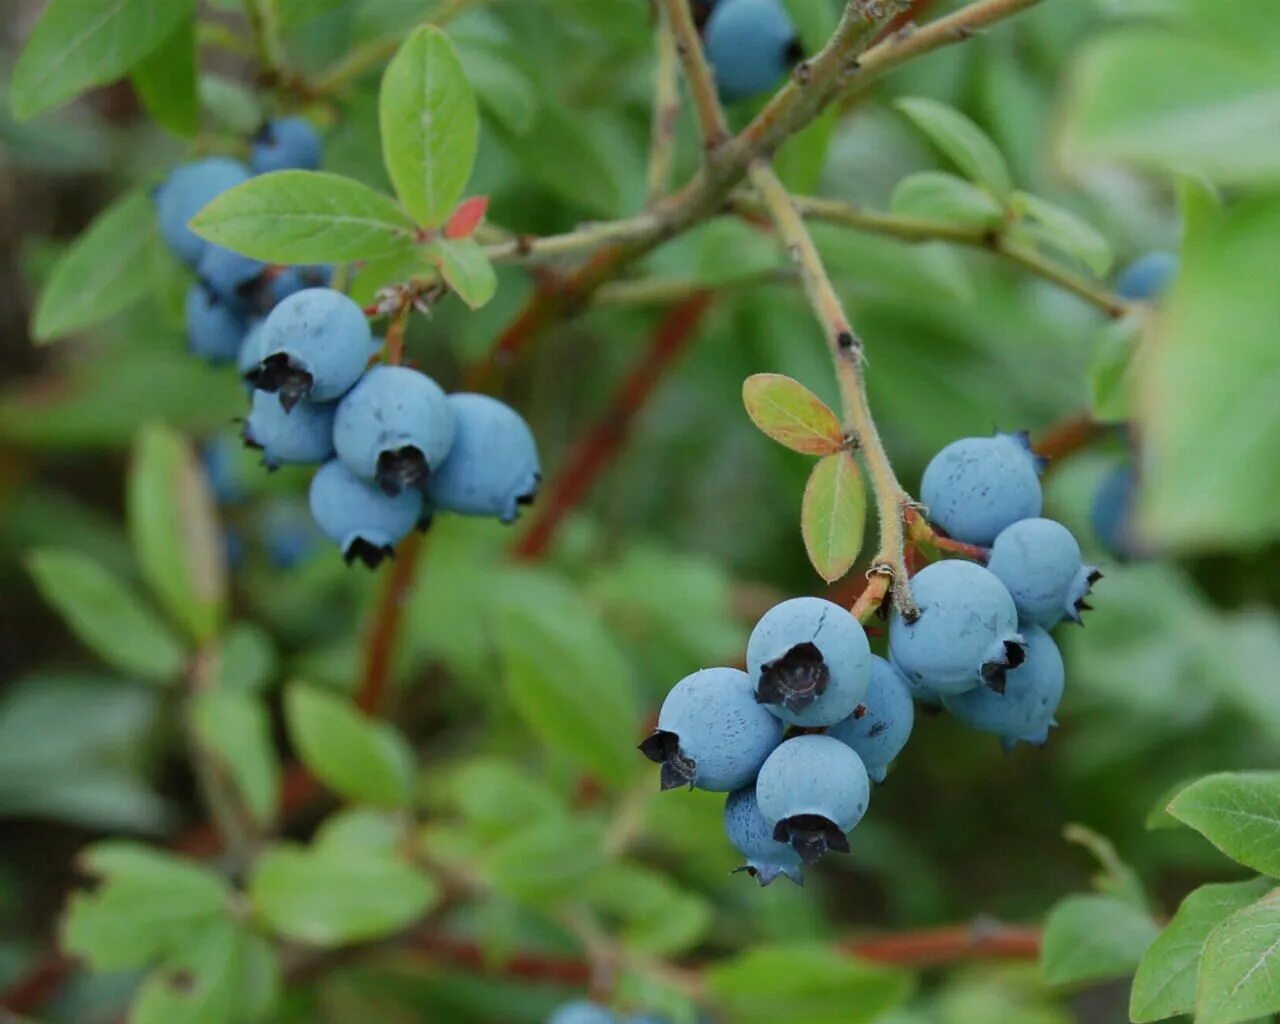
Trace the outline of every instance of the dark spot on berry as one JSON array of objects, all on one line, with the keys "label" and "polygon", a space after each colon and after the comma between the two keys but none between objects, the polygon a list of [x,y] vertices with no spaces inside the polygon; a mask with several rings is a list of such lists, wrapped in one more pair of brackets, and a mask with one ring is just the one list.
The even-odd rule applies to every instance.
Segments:
[{"label": "dark spot on berry", "polygon": [[868,734],[869,738],[873,738],[880,735],[886,731],[888,727],[887,723],[883,721],[878,721],[869,729]]},{"label": "dark spot on berry", "polygon": [[780,658],[763,665],[755,696],[758,703],[781,705],[794,714],[812,705],[815,700],[826,691],[830,677],[830,672],[817,646],[809,641],[793,646]]},{"label": "dark spot on berry", "polygon": [[865,704],[859,704],[852,713],[852,717],[856,720],[859,720],[866,716],[868,710]]},{"label": "dark spot on berry", "polygon": [[658,729],[642,742],[638,749],[650,760],[661,765],[660,786],[662,791],[685,786],[692,788],[696,777],[696,761],[683,753],[680,748],[678,735],[669,731]]}]

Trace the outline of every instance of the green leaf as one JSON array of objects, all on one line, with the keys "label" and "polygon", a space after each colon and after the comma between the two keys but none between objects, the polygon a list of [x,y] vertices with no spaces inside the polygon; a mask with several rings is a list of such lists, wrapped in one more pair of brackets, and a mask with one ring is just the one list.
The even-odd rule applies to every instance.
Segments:
[{"label": "green leaf", "polygon": [[1076,895],[1064,899],[1055,906],[1046,920],[1041,956],[1041,966],[1046,981],[1051,984],[1063,985],[1103,980],[1131,973],[1160,930],[1151,916],[1129,902],[1102,895]]},{"label": "green leaf", "polygon": [[1237,46],[1226,46],[1202,33],[1191,35],[1144,27],[1107,34],[1080,56],[1075,70],[1060,142],[1064,158],[1075,165],[1120,162],[1141,168],[1198,174],[1222,185],[1244,185],[1280,181],[1280,77],[1273,59],[1248,54]]},{"label": "green leaf", "polygon": [[66,954],[86,960],[95,971],[143,968],[167,951],[182,944],[193,928],[215,921],[229,908],[230,891],[220,877],[210,870],[146,846],[120,841],[108,841],[91,846],[79,859],[83,871],[102,880],[95,890],[72,895],[62,924],[61,945]]},{"label": "green leaf", "polygon": [[1089,369],[1092,414],[1097,421],[1108,423],[1118,423],[1129,419],[1133,384],[1132,365],[1140,341],[1141,319],[1132,315],[1105,324],[1099,331],[1095,349]]},{"label": "green leaf", "polygon": [[57,610],[74,634],[97,654],[114,667],[152,682],[170,683],[182,673],[187,653],[180,640],[160,618],[119,578],[89,557],[69,550],[44,549],[30,554],[27,565],[43,598]]},{"label": "green leaf", "polygon": [[132,454],[127,483],[128,526],[143,575],[163,604],[197,642],[208,640],[218,631],[227,600],[227,582],[223,539],[208,481],[195,454],[184,438],[166,426],[153,424],[140,430]]},{"label": "green leaf", "polygon": [[1001,225],[1003,216],[1000,206],[987,192],[952,174],[936,171],[916,172],[901,180],[895,188],[891,200],[891,209],[895,214],[940,221],[950,224],[987,228],[997,228]]},{"label": "green leaf", "polygon": [[15,66],[9,99],[15,115],[23,121],[46,109],[58,106],[89,87],[106,84],[123,76],[171,35],[180,23],[192,17],[196,0],[52,0],[38,21]]},{"label": "green leaf", "polygon": [[706,898],[680,887],[663,873],[631,863],[616,863],[608,866],[586,884],[585,891],[593,908],[619,924],[616,930],[625,947],[658,956],[674,956],[688,951],[704,939],[714,920],[713,908]]},{"label": "green leaf", "polygon": [[1029,193],[1017,192],[1013,198],[1015,207],[1025,220],[1019,222],[1018,227],[1035,240],[1081,262],[1097,276],[1105,275],[1112,266],[1113,256],[1109,243],[1098,230],[1071,211]]},{"label": "green leaf", "polygon": [[400,734],[388,725],[366,718],[343,699],[301,684],[294,684],[288,690],[285,700],[285,715],[290,738],[300,758],[309,771],[335,792],[349,800],[387,807],[403,806],[409,800],[413,769],[413,754]]},{"label": "green leaf", "polygon": [[59,260],[41,291],[35,310],[33,332],[36,342],[46,342],[70,335],[99,323],[128,307],[148,293],[153,284],[146,273],[138,273],[138,266],[149,259],[157,238],[151,201],[144,193],[134,192],[127,194],[100,214]]},{"label": "green leaf", "polygon": [[344,262],[388,256],[412,247],[416,225],[390,198],[350,178],[328,173],[292,170],[260,175],[218,196],[193,219],[192,226],[202,237],[255,258],[278,263]]},{"label": "green leaf", "polygon": [[244,692],[211,690],[195,695],[192,708],[192,722],[199,741],[234,781],[256,822],[264,828],[272,823],[277,811],[280,788],[280,771],[272,738],[270,717],[264,702]]},{"label": "green leaf", "polygon": [[1007,200],[1013,189],[1009,168],[1002,154],[987,134],[967,116],[951,107],[931,99],[917,97],[897,99],[895,106],[913,122],[961,171],[969,179],[983,186],[998,199]]},{"label": "green leaf", "polygon": [[519,53],[505,48],[491,48],[485,45],[465,45],[460,44],[460,56],[467,79],[471,82],[479,102],[491,117],[496,118],[506,130],[517,136],[526,135],[535,123],[539,99],[537,86],[519,66]]},{"label": "green leaf", "polygon": [[596,822],[569,819],[551,818],[534,822],[512,833],[489,851],[484,862],[484,870],[495,888],[514,899],[530,903],[551,903],[566,897],[583,886],[603,863],[603,828]]},{"label": "green leaf", "polygon": [[253,90],[237,80],[210,72],[199,75],[197,88],[200,105],[230,131],[246,135],[252,134],[262,124],[265,115],[262,106]]},{"label": "green leaf", "polygon": [[231,1024],[237,1003],[243,935],[230,921],[218,920],[194,931],[178,946],[163,966],[148,976],[136,992],[129,1016],[129,1024]]},{"label": "green leaf", "polygon": [[801,513],[802,535],[810,561],[820,576],[829,583],[842,578],[853,565],[862,547],[866,516],[866,496],[865,487],[859,467],[850,452],[843,451],[825,457],[815,465],[805,488]]},{"label": "green leaf", "polygon": [[156,121],[179,136],[194,136],[200,128],[200,104],[197,87],[197,61],[194,19],[186,19],[148,56],[134,67],[131,78],[134,88],[146,109]]},{"label": "green leaf", "polygon": [[524,581],[525,586],[508,585],[505,598],[497,605],[494,638],[502,659],[507,690],[515,709],[553,752],[569,758],[609,782],[621,782],[635,772],[634,746],[641,719],[629,667],[614,642],[592,611],[568,585],[529,575],[517,575],[514,582]]},{"label": "green leaf", "polygon": [[1198,978],[1197,1024],[1229,1024],[1280,1012],[1280,889],[1276,889],[1255,903],[1235,912],[1211,931],[1205,944]]},{"label": "green leaf", "polygon": [[566,808],[562,800],[525,767],[493,758],[471,762],[462,767],[450,785],[450,793],[468,824],[484,835],[503,836],[522,826],[565,817]]},{"label": "green leaf", "polygon": [[431,878],[386,854],[336,844],[313,850],[281,845],[269,850],[255,863],[247,890],[257,913],[278,934],[292,941],[326,947],[382,938],[409,925],[438,902],[439,893]]},{"label": "green leaf", "polygon": [[893,969],[872,965],[843,954],[828,945],[794,945],[760,946],[715,964],[706,973],[707,994],[734,1024],[776,1024],[781,1021],[809,1024],[862,1024],[876,1019],[903,1004],[912,990],[911,976]]},{"label": "green leaf", "polygon": [[[1146,464],[1138,522],[1154,542],[1172,547],[1207,549],[1243,546],[1280,533],[1280,474],[1273,472],[1273,453],[1280,448],[1280,404],[1275,401],[1275,382],[1280,379],[1280,345],[1276,345],[1274,325],[1280,322],[1280,289],[1268,287],[1255,271],[1271,259],[1280,229],[1280,196],[1238,201],[1221,219],[1202,218],[1199,233],[1187,235],[1180,273],[1138,366],[1141,399],[1138,410]],[[1205,339],[1230,338],[1230,358]]]},{"label": "green leaf", "polygon": [[1083,847],[1097,859],[1102,870],[1092,878],[1092,883],[1101,893],[1126,902],[1139,909],[1147,909],[1147,897],[1140,878],[1133,868],[1122,860],[1111,841],[1099,833],[1080,824],[1070,824],[1064,830],[1064,838]]},{"label": "green leaf", "polygon": [[1266,894],[1274,884],[1266,878],[1246,882],[1204,885],[1188,895],[1164,930],[1145,953],[1135,975],[1130,1000],[1130,1018],[1137,1024],[1195,1012],[1196,1007],[1197,979],[1205,943],[1211,931],[1227,917]]},{"label": "green leaf", "polygon": [[593,132],[590,117],[581,109],[574,111],[554,103],[544,94],[534,125],[521,135],[501,130],[497,133],[524,175],[539,183],[576,210],[584,210],[601,217],[619,216],[622,206],[623,184],[601,138]]},{"label": "green leaf", "polygon": [[271,637],[260,627],[248,622],[239,622],[231,625],[223,634],[214,687],[218,689],[249,693],[262,691],[271,685],[277,668],[277,656]]},{"label": "green leaf", "polygon": [[840,451],[844,443],[843,432],[838,417],[823,401],[796,380],[782,374],[762,373],[750,377],[743,383],[743,402],[749,417],[764,434],[791,450],[810,455],[830,455]]},{"label": "green leaf", "polygon": [[1230,858],[1260,873],[1273,877],[1280,876],[1280,772],[1254,772],[1250,773],[1221,773],[1201,778],[1180,791],[1169,804],[1170,814],[1200,833]]},{"label": "green leaf", "polygon": [[421,26],[409,36],[385,70],[379,98],[379,113],[384,161],[390,178],[403,205],[424,228],[440,227],[453,211],[469,180],[478,145],[478,112],[475,97],[450,39],[433,26]]},{"label": "green leaf", "polygon": [[492,264],[478,242],[473,237],[453,240],[441,239],[431,247],[431,253],[436,260],[447,285],[472,309],[477,309],[488,303],[494,296],[497,285],[497,277]]}]

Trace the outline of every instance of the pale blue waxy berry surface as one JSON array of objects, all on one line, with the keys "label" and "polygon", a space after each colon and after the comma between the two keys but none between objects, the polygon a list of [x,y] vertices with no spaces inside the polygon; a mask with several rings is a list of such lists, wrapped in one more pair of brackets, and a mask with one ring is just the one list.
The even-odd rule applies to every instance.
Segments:
[{"label": "pale blue waxy berry surface", "polygon": [[1098,541],[1112,557],[1119,561],[1124,561],[1135,557],[1137,553],[1132,538],[1130,525],[1135,487],[1132,466],[1125,462],[1108,471],[1100,483],[1094,497],[1091,510],[1091,526]]},{"label": "pale blue waxy berry surface", "polygon": [[236,359],[246,332],[246,323],[236,310],[198,284],[193,284],[188,290],[185,301],[185,317],[188,345],[192,353],[212,363],[223,363]]},{"label": "pale blue waxy berry surface", "polygon": [[270,278],[267,285],[267,297],[272,305],[276,304],[291,295],[306,288],[325,287],[330,285],[333,274],[333,268],[327,264],[290,266],[279,268]]},{"label": "pale blue waxy berry surface", "polygon": [[759,810],[754,785],[728,794],[724,812],[724,827],[730,843],[747,861],[742,868],[758,880],[761,886],[767,886],[782,874],[798,884],[803,884],[803,862],[792,847],[773,838],[772,829]]},{"label": "pale blue waxy berry surface", "polygon": [[1066,618],[1078,622],[1092,584],[1100,577],[1096,567],[1083,564],[1078,543],[1066,527],[1050,519],[1033,518],[1020,521],[1006,528],[994,541],[987,567],[1008,589],[1017,609],[1020,622],[1050,629]]},{"label": "pale blue waxy berry surface", "polygon": [[335,410],[333,403],[320,404],[302,401],[286,412],[275,396],[255,390],[251,399],[251,411],[244,424],[242,433],[246,443],[261,450],[264,465],[271,469],[287,464],[316,464],[326,461],[333,453],[334,420]]},{"label": "pale blue waxy berry surface", "polygon": [[928,510],[929,519],[949,536],[967,543],[985,546],[990,545],[1001,530],[1019,520],[1041,515],[1043,501],[1039,475],[1040,462],[1031,451],[1025,436],[1018,434],[998,434],[992,437],[960,439],[946,446],[928,463],[921,485],[921,500]]},{"label": "pale blue waxy berry surface", "polygon": [[313,518],[325,535],[338,545],[347,561],[359,559],[372,567],[391,554],[395,545],[410,533],[418,523],[423,507],[422,494],[409,490],[393,498],[351,473],[340,461],[333,459],[323,465],[317,472],[310,485],[309,504]]},{"label": "pale blue waxy berry surface", "polygon": [[313,288],[297,292],[280,302],[266,318],[261,341],[262,355],[257,367],[249,371],[248,377],[257,389],[279,394],[282,404],[288,406],[304,398],[319,402],[335,400],[351,388],[363,374],[373,351],[372,334],[362,309],[346,295],[329,288]]},{"label": "pale blue waxy berry surface", "polygon": [[1143,301],[1154,301],[1165,293],[1177,274],[1180,262],[1178,254],[1163,250],[1153,250],[1136,259],[1123,270],[1116,284],[1116,294],[1125,299]]},{"label": "pale blue waxy berry surface", "polygon": [[1023,741],[1040,744],[1046,740],[1064,689],[1065,672],[1063,660],[1055,642],[1046,631],[1036,626],[1027,626],[1024,633],[1027,645],[1027,658],[1021,666],[1008,672],[1005,693],[999,694],[985,687],[945,698],[945,705],[950,712],[970,726],[1009,741]]},{"label": "pale blue waxy berry surface", "polygon": [[448,456],[429,480],[430,494],[436,509],[472,516],[493,516],[506,523],[516,520],[521,506],[530,503],[536,495],[541,477],[540,465],[535,440],[525,420],[511,407],[495,399],[479,394],[459,393],[448,396],[455,423],[453,444]]},{"label": "pale blue waxy berry surface", "polygon": [[803,597],[781,602],[766,613],[752,630],[747,647],[747,666],[758,700],[783,721],[795,725],[817,727],[831,725],[849,716],[865,695],[870,677],[871,654],[865,632],[847,609],[821,598]]},{"label": "pale blue waxy berry surface", "polygon": [[228,304],[245,311],[249,309],[251,297],[248,293],[266,270],[266,264],[217,245],[208,244],[197,265],[197,277],[204,286]]},{"label": "pale blue waxy berry surface", "polygon": [[774,89],[785,76],[798,55],[796,31],[781,0],[721,0],[713,7],[704,29],[704,44],[707,56],[714,70],[717,87],[722,98],[730,102]]},{"label": "pale blue waxy berry surface", "polygon": [[559,1006],[547,1020],[547,1024],[619,1024],[619,1018],[608,1008],[589,1000],[576,1000]]},{"label": "pale blue waxy berry surface", "polygon": [[209,243],[192,231],[187,223],[208,203],[222,193],[249,179],[251,173],[242,163],[225,157],[210,157],[177,167],[156,190],[154,196],[160,235],[172,253],[190,266],[196,266]]},{"label": "pale blue waxy berry surface", "polygon": [[849,852],[846,834],[856,826],[866,812],[870,791],[869,777],[861,758],[850,746],[828,735],[806,734],[787,739],[773,751],[760,769],[756,782],[756,798],[761,813],[771,828],[775,839],[789,843],[806,864],[815,863],[828,850]]},{"label": "pale blue waxy berry surface", "polygon": [[322,157],[322,147],[318,134],[312,125],[303,118],[295,117],[284,117],[267,122],[254,138],[250,158],[250,167],[255,174],[291,169],[314,170],[319,168]]},{"label": "pale blue waxy berry surface", "polygon": [[872,781],[883,782],[889,765],[906,746],[914,725],[914,702],[906,680],[890,662],[878,657],[872,657],[870,683],[860,707],[849,717],[831,727],[827,734],[849,745],[861,758]]}]

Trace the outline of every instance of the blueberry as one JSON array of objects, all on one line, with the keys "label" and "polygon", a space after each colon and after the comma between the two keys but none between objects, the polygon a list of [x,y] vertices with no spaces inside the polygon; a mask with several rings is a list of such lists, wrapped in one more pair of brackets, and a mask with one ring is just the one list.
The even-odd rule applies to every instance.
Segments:
[{"label": "blueberry", "polygon": [[704,669],[682,679],[668,694],[660,711],[656,730],[640,746],[642,753],[661,766],[661,788],[665,790],[684,785],[717,792],[728,792],[750,785],[761,765],[782,739],[783,726],[779,719],[757,703],[749,675],[732,667]]},{"label": "blueberry", "polygon": [[905,746],[911,734],[914,722],[914,705],[907,681],[891,663],[879,657],[873,657],[871,663],[870,684],[860,707],[848,718],[830,728],[827,734],[850,746],[861,758],[872,781],[883,782],[889,765]]},{"label": "blueberry", "polygon": [[970,726],[1001,737],[1008,747],[1019,740],[1039,744],[1045,743],[1063,692],[1065,672],[1062,657],[1054,641],[1045,630],[1037,626],[1026,626],[1023,631],[1027,647],[1026,660],[1021,666],[1008,672],[1005,691],[1001,695],[986,688],[977,688],[966,693],[945,697],[945,705],[950,712]]},{"label": "blueberry", "polygon": [[1135,482],[1132,466],[1126,462],[1116,466],[1104,476],[1094,497],[1091,512],[1091,523],[1096,538],[1111,555],[1119,561],[1125,561],[1140,555],[1131,534],[1132,507],[1134,502]]},{"label": "blueberry", "polygon": [[268,315],[263,330],[261,360],[245,376],[257,389],[278,394],[281,404],[289,408],[305,397],[315,401],[330,401],[338,398],[353,386],[362,375],[373,352],[372,334],[362,309],[344,294],[328,288],[312,288],[298,292],[285,299]]},{"label": "blueberry", "polygon": [[1050,519],[1033,518],[1016,522],[1003,530],[992,547],[987,567],[1008,589],[1018,611],[1019,621],[1050,629],[1065,618],[1080,622],[1081,611],[1089,609],[1085,600],[1092,586],[1101,576],[1096,566],[1083,565],[1078,543],[1067,528]]},{"label": "blueberry", "polygon": [[265,355],[264,342],[264,332],[265,320],[256,317],[250,321],[236,356],[236,368],[242,378],[246,378],[255,371]]},{"label": "blueberry", "polygon": [[788,844],[774,840],[770,826],[759,811],[754,785],[729,793],[724,812],[724,826],[730,842],[746,859],[746,865],[735,870],[745,871],[757,879],[761,886],[766,886],[783,874],[797,884],[803,885],[803,865],[798,854]]},{"label": "blueberry", "polygon": [[942,696],[959,693],[984,683],[1000,691],[1006,670],[1021,665],[1026,650],[1017,629],[1017,612],[1011,595],[997,577],[981,566],[962,560],[944,560],[925,567],[910,581],[919,612],[918,618],[908,623],[896,609],[890,619],[889,638],[893,661],[908,679],[926,686]]},{"label": "blueberry", "polygon": [[925,683],[914,680],[904,672],[890,656],[889,661],[905,684],[913,700],[929,707],[941,709],[943,705],[941,695]]},{"label": "blueberry", "polygon": [[862,699],[868,686],[871,656],[864,630],[845,608],[820,598],[804,597],[785,601],[770,609],[757,623],[747,645],[747,668],[755,687],[756,699],[783,721],[798,726],[829,726],[849,716]]},{"label": "blueberry", "polygon": [[339,458],[357,475],[374,482],[392,496],[407,488],[424,489],[430,476],[442,465],[453,443],[455,428],[453,408],[442,389],[428,376],[408,367],[383,365],[371,368],[339,403],[334,428],[334,443]]},{"label": "blueberry", "polygon": [[322,154],[321,144],[315,129],[304,119],[297,117],[286,117],[267,122],[254,137],[249,166],[255,174],[291,169],[316,170],[320,166]]},{"label": "blueberry", "polygon": [[185,301],[185,316],[189,349],[194,354],[213,363],[229,362],[237,357],[247,329],[245,321],[235,310],[198,284],[194,284],[188,290]]},{"label": "blueberry", "polygon": [[610,1009],[592,1001],[584,1000],[576,1000],[559,1006],[547,1020],[547,1024],[619,1024],[618,1018]]},{"label": "blueberry", "polygon": [[262,451],[263,464],[271,470],[285,464],[317,464],[325,461],[334,453],[334,434],[335,406],[331,403],[299,402],[287,412],[274,397],[264,392],[255,391],[251,399],[251,411],[243,426],[242,435],[246,444]]},{"label": "blueberry", "polygon": [[234,505],[244,500],[248,494],[243,468],[241,445],[233,433],[222,433],[210,439],[202,448],[202,461],[206,476],[215,499],[221,505]]},{"label": "blueberry", "polygon": [[826,851],[850,852],[847,836],[865,813],[869,800],[869,778],[863,762],[850,746],[828,735],[809,734],[791,737],[776,748],[761,767],[756,784],[756,795],[760,811],[771,829],[775,840],[789,844],[806,864],[815,864]]},{"label": "blueberry", "polygon": [[269,306],[273,306],[289,296],[306,288],[321,287],[329,287],[333,276],[333,266],[321,264],[291,266],[278,268],[268,280],[266,291]]},{"label": "blueberry", "polygon": [[1042,462],[1032,453],[1026,434],[997,434],[989,438],[967,438],[949,444],[931,460],[924,473],[921,488],[921,500],[928,509],[930,519],[951,537],[974,545],[989,545],[1005,527],[1019,520],[1041,515],[1042,493],[1038,475]]},{"label": "blueberry", "polygon": [[704,39],[707,56],[714,69],[717,87],[722,99],[732,101],[765,92],[774,87],[801,55],[796,31],[780,0],[721,0],[711,9],[704,28]]},{"label": "blueberry", "polygon": [[251,304],[253,287],[261,278],[268,265],[215,244],[208,244],[201,256],[197,266],[197,276],[203,285],[227,304],[241,310],[247,310]]},{"label": "blueberry", "polygon": [[283,501],[273,503],[266,508],[259,526],[259,537],[267,557],[273,566],[280,569],[293,569],[307,558],[319,545],[322,538],[314,522],[308,517],[305,506],[298,502]]},{"label": "blueberry", "polygon": [[520,415],[503,403],[485,395],[460,393],[448,396],[456,424],[453,445],[448,457],[430,479],[430,495],[437,509],[472,516],[495,516],[505,523],[517,519],[520,506],[531,503],[536,496],[541,476],[536,444],[527,424]]},{"label": "blueberry", "polygon": [[225,191],[247,180],[251,174],[242,163],[223,157],[210,157],[176,168],[155,191],[154,198],[161,237],[174,255],[192,267],[198,263],[208,243],[189,229],[188,222],[210,201]]},{"label": "blueberry", "polygon": [[1145,254],[1128,265],[1121,274],[1116,285],[1116,294],[1125,299],[1139,301],[1154,301],[1165,293],[1179,269],[1180,259],[1175,252],[1156,250]]},{"label": "blueberry", "polygon": [[423,503],[420,493],[409,491],[395,497],[388,496],[351,473],[342,463],[335,459],[324,464],[315,474],[310,487],[309,500],[311,513],[320,529],[341,548],[344,557],[348,563],[358,558],[371,568],[393,553],[394,546],[414,529],[422,512]]}]

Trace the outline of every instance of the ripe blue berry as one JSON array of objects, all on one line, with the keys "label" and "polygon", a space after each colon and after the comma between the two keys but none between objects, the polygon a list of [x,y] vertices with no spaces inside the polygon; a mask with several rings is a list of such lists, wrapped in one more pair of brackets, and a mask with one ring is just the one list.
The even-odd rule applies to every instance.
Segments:
[{"label": "ripe blue berry", "polygon": [[234,309],[198,284],[194,284],[188,290],[185,301],[185,316],[189,349],[194,354],[213,363],[228,362],[236,358],[246,332],[246,323]]},{"label": "ripe blue berry", "polygon": [[319,264],[317,265],[302,265],[279,268],[269,280],[266,288],[269,305],[273,306],[289,296],[306,288],[328,287],[332,281],[333,269],[330,265]]},{"label": "ripe blue berry", "polygon": [[828,735],[809,734],[790,738],[777,747],[761,767],[756,783],[756,797],[760,811],[771,829],[774,839],[789,844],[806,864],[815,864],[826,851],[850,852],[846,834],[855,827],[865,812],[869,801],[869,778],[860,756],[846,744]]},{"label": "ripe blue berry", "polygon": [[1050,629],[1065,618],[1079,623],[1081,612],[1089,608],[1085,600],[1094,582],[1102,577],[1096,566],[1083,565],[1078,543],[1067,528],[1050,519],[1032,518],[1015,523],[1003,530],[992,547],[987,567],[1008,589],[1018,611],[1019,621]]},{"label": "ripe blue berry", "polygon": [[264,392],[255,391],[251,399],[251,411],[243,426],[242,435],[247,445],[261,450],[264,466],[271,470],[285,464],[316,464],[326,461],[334,452],[335,405],[300,402],[287,412],[274,397]]},{"label": "ripe blue berry", "polygon": [[272,565],[280,569],[293,569],[307,558],[320,544],[322,537],[315,524],[307,515],[305,506],[298,502],[290,501],[281,501],[270,504],[265,510],[259,525],[259,536],[263,549]]},{"label": "ripe blue berry", "polygon": [[455,429],[453,409],[442,389],[430,377],[408,367],[383,365],[371,368],[339,403],[334,426],[334,445],[339,458],[358,476],[375,482],[386,494],[395,495],[408,488],[424,489],[430,476],[442,465],[453,443]]},{"label": "ripe blue berry", "polygon": [[804,597],[785,601],[770,609],[758,622],[749,639],[746,660],[758,700],[783,721],[797,726],[829,726],[849,716],[866,694],[870,671],[871,656],[864,630],[845,608],[823,599]]},{"label": "ripe blue berry", "polygon": [[929,707],[941,709],[943,705],[941,695],[924,683],[914,680],[900,668],[891,656],[889,660],[906,686],[913,700]]},{"label": "ripe blue berry", "polygon": [[309,500],[311,513],[320,529],[339,546],[347,563],[360,558],[371,568],[394,553],[394,546],[414,529],[422,512],[423,504],[421,493],[409,491],[395,497],[388,496],[354,475],[335,458],[324,464],[317,472],[310,485]]},{"label": "ripe blue berry", "polygon": [[908,679],[926,686],[942,696],[959,693],[984,683],[998,691],[1003,688],[1005,672],[1021,664],[1026,650],[1017,629],[1017,610],[1007,589],[990,571],[971,562],[945,559],[921,570],[911,581],[912,590],[920,615],[910,623],[895,609],[890,622],[889,636],[892,659]]},{"label": "ripe blue berry", "polygon": [[803,864],[793,847],[773,839],[772,830],[759,810],[754,785],[729,793],[724,812],[724,826],[730,842],[746,859],[746,865],[735,870],[746,872],[757,879],[761,886],[767,886],[780,875],[785,875],[797,884],[803,885]]},{"label": "ripe blue berry", "polygon": [[161,237],[174,255],[193,268],[198,263],[208,243],[189,229],[188,222],[207,204],[223,192],[247,180],[250,176],[248,169],[239,162],[223,157],[210,157],[176,168],[155,191],[154,198]]},{"label": "ripe blue berry", "polygon": [[641,752],[661,766],[661,788],[665,790],[684,785],[714,792],[729,792],[751,784],[761,765],[782,739],[783,723],[757,702],[749,675],[733,668],[710,668],[693,673],[676,684],[663,702],[655,732],[640,745]]},{"label": "ripe blue berry", "polygon": [[244,454],[241,445],[233,433],[220,433],[209,440],[202,448],[202,461],[206,477],[215,499],[219,505],[234,505],[247,498],[248,490],[244,468]]},{"label": "ripe blue berry", "polygon": [[267,264],[214,244],[208,244],[200,258],[197,267],[197,275],[201,283],[210,291],[229,305],[245,311],[251,303],[251,291],[266,270]]},{"label": "ripe blue berry", "polygon": [[720,0],[711,11],[703,31],[707,56],[714,69],[717,86],[722,100],[731,101],[765,92],[774,87],[801,55],[796,31],[780,0]]},{"label": "ripe blue berry", "polygon": [[618,1024],[618,1017],[609,1009],[589,1000],[576,1000],[559,1006],[548,1019],[546,1024]]},{"label": "ripe blue berry", "polygon": [[236,356],[236,363],[237,371],[242,378],[246,378],[256,370],[265,353],[264,346],[264,332],[265,320],[258,318],[250,321]]},{"label": "ripe blue berry", "polygon": [[298,292],[285,299],[268,315],[263,330],[261,360],[245,376],[257,389],[278,394],[281,403],[287,410],[304,398],[319,402],[337,399],[353,386],[362,375],[373,352],[372,334],[362,309],[344,294],[328,288],[312,288]]},{"label": "ripe blue berry", "polygon": [[1002,737],[1008,747],[1020,740],[1037,744],[1045,743],[1064,689],[1065,670],[1061,654],[1049,633],[1037,626],[1026,626],[1024,632],[1027,648],[1026,660],[1021,666],[1008,672],[1005,692],[1001,695],[983,687],[945,698],[945,705],[950,712],[972,727]]},{"label": "ripe blue berry", "polygon": [[1134,499],[1135,483],[1132,467],[1127,462],[1116,466],[1103,478],[1094,497],[1091,512],[1091,523],[1096,538],[1111,555],[1119,561],[1125,561],[1138,556],[1130,527]]},{"label": "ripe blue berry", "polygon": [[1021,434],[998,434],[989,438],[968,438],[953,442],[940,451],[926,467],[921,486],[921,500],[928,509],[930,519],[951,537],[970,544],[990,545],[1002,529],[1016,521],[1041,515],[1042,493],[1038,475],[1042,463],[1031,451],[1027,437]]},{"label": "ripe blue berry", "polygon": [[459,393],[448,396],[455,423],[453,446],[443,464],[432,475],[429,482],[431,500],[437,509],[471,516],[495,516],[507,524],[517,518],[520,506],[530,504],[536,496],[541,476],[536,444],[528,426],[520,415],[504,403],[484,395]]},{"label": "ripe blue berry", "polygon": [[310,123],[300,117],[286,117],[267,122],[254,137],[250,160],[251,169],[256,174],[289,169],[314,170],[319,169],[323,150],[318,135]]},{"label": "ripe blue berry", "polygon": [[1179,269],[1179,257],[1175,252],[1156,250],[1144,254],[1126,267],[1116,284],[1116,293],[1122,298],[1140,301],[1154,301],[1165,293]]},{"label": "ripe blue berry", "polygon": [[889,765],[905,746],[911,734],[914,722],[914,705],[907,681],[891,663],[879,657],[872,657],[870,684],[860,707],[848,718],[830,728],[827,734],[850,746],[861,758],[872,781],[883,782]]}]

